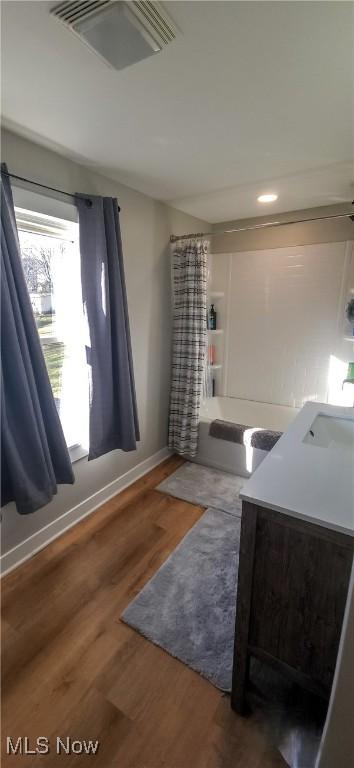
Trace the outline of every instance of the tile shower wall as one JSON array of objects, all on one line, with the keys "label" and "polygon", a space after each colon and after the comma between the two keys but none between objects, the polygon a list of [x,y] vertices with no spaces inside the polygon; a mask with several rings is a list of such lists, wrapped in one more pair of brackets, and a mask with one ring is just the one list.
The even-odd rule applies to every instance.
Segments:
[{"label": "tile shower wall", "polygon": [[212,262],[212,290],[225,290],[225,344],[224,353],[223,394],[228,396],[300,407],[306,400],[341,401],[341,381],[349,359],[353,359],[354,343],[345,339],[344,309],[354,283],[353,243],[339,242],[213,255]]}]

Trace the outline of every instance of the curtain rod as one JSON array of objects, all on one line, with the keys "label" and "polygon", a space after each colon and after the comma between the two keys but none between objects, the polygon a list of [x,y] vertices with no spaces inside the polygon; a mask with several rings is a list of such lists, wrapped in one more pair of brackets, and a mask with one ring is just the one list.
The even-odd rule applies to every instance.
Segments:
[{"label": "curtain rod", "polygon": [[[170,242],[173,243],[181,240],[213,236],[215,235],[236,233],[261,229],[268,227],[279,227],[292,224],[296,224],[309,222],[322,221],[332,219],[349,218],[354,222],[354,214],[347,212],[349,213],[338,214],[334,214],[326,216],[286,221],[278,221],[262,223],[259,224],[242,227],[217,231],[213,232],[188,234],[180,236],[170,235]],[[352,204],[354,205],[354,200]]]},{"label": "curtain rod", "polygon": [[[76,193],[72,193],[56,188],[52,187],[30,179],[11,173],[1,170],[1,173],[8,177],[34,185],[69,197],[82,199],[86,201],[88,207],[92,207],[92,201],[89,195],[83,195]],[[121,211],[120,206],[118,206],[118,211]]]}]

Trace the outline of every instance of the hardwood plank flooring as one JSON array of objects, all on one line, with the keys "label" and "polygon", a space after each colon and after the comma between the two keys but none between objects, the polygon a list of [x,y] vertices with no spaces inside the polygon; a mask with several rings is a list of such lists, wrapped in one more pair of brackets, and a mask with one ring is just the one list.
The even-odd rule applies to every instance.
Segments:
[{"label": "hardwood plank flooring", "polygon": [[[91,764],[98,768],[246,768],[281,768],[286,764],[257,715],[242,719],[230,710],[230,700],[197,674],[142,637],[119,620],[121,612],[164,561],[203,512],[202,508],[157,492],[154,487],[182,463],[181,459],[172,457],[110,501],[5,578],[2,585],[2,765],[24,767],[38,764],[70,767]],[[97,755],[56,754],[54,749],[47,755],[6,755],[6,735],[14,741],[21,736],[29,736],[31,749],[37,736],[47,736],[54,748],[56,737],[100,740]]]}]

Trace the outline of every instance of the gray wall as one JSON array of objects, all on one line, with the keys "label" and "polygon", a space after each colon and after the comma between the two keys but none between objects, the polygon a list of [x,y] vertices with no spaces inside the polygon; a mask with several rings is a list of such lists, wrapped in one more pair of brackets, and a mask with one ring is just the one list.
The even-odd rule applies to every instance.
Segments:
[{"label": "gray wall", "polygon": [[2,510],[2,551],[6,552],[162,448],[166,446],[169,386],[170,334],[170,280],[169,239],[170,233],[181,234],[187,231],[199,231],[210,227],[207,223],[184,214],[166,205],[96,173],[91,169],[4,130],[2,136],[2,160],[6,162],[11,172],[69,191],[79,191],[117,197],[121,208],[121,224],[137,393],[141,433],[141,441],[137,452],[127,453],[115,451],[91,462],[84,458],[74,464],[76,483],[72,486],[61,486],[57,496],[48,506],[29,516],[19,516],[12,504]]},{"label": "gray wall", "polygon": [[284,222],[326,216],[354,211],[354,206],[349,203],[295,211],[272,215],[271,211],[266,215],[262,217],[223,222],[213,225],[212,253],[227,253],[241,251],[262,250],[282,247],[330,242],[348,241],[353,239],[354,231],[354,223],[348,218],[326,220],[317,222],[309,221],[297,224],[291,224],[279,227],[271,227],[260,230],[249,231],[230,234],[216,234],[220,231],[240,227],[245,227],[272,221]]}]

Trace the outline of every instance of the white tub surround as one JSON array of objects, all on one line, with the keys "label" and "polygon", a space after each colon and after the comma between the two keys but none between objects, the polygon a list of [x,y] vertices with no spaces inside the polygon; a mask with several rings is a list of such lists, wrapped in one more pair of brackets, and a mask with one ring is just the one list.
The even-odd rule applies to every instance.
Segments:
[{"label": "white tub surround", "polygon": [[[200,414],[198,452],[193,461],[245,477],[249,476],[267,455],[266,451],[251,446],[251,439],[253,431],[260,428],[275,431],[285,431],[298,412],[298,409],[289,407],[228,397],[214,397],[204,401]],[[250,427],[244,434],[244,445],[237,444],[209,436],[210,423],[215,419],[220,419]]]},{"label": "white tub surround", "polygon": [[298,409],[290,407],[267,403],[228,397],[214,397],[204,401],[201,408],[200,417],[210,422],[215,419],[221,419],[255,428],[261,428],[276,431],[285,431],[298,412]]},{"label": "white tub surround", "polygon": [[260,506],[283,512],[294,517],[350,535],[354,535],[354,408],[335,406],[308,401],[248,482],[244,486],[240,495],[242,499]]},{"label": "white tub surround", "polygon": [[[217,395],[300,408],[308,401],[328,402],[336,405],[351,406],[351,387],[342,387],[342,382],[353,353],[353,336],[344,311],[354,289],[354,250],[352,241],[321,242],[304,245],[296,245],[299,232],[293,231],[294,242],[290,247],[280,247],[213,254],[211,272],[212,278],[211,291],[217,294],[224,293],[226,298],[217,299],[218,327],[225,330],[223,335],[214,337],[212,343],[217,346],[215,361],[223,366],[217,373]],[[268,237],[265,230],[261,237]]]}]

